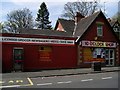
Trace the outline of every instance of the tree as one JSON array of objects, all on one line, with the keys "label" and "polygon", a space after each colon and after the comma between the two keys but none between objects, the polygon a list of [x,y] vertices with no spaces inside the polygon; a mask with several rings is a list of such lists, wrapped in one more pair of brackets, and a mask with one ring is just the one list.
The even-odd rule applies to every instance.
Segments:
[{"label": "tree", "polygon": [[61,16],[65,18],[72,19],[74,20],[75,18],[76,12],[80,12],[82,14],[80,15],[87,16],[88,16],[92,14],[97,10],[98,6],[98,2],[97,1],[91,2],[86,2],[83,0],[80,1],[82,2],[68,2],[68,3],[64,5],[64,12]]},{"label": "tree", "polygon": [[0,33],[6,33],[10,32],[6,30],[5,27],[5,23],[1,22],[0,23]]},{"label": "tree", "polygon": [[32,13],[29,9],[25,8],[21,10],[16,10],[12,11],[8,14],[7,15],[7,21],[5,27],[6,29],[13,33],[19,33],[19,29],[28,28],[26,29],[33,28],[33,20]]},{"label": "tree", "polygon": [[44,2],[40,5],[40,9],[38,11],[36,20],[37,22],[37,28],[44,29],[51,29],[51,24],[50,26],[51,22],[49,20],[49,12],[45,3]]},{"label": "tree", "polygon": [[0,21],[0,33],[2,33],[3,25]]},{"label": "tree", "polygon": [[119,12],[113,16],[112,19],[113,20],[118,20],[120,24],[120,12]]}]

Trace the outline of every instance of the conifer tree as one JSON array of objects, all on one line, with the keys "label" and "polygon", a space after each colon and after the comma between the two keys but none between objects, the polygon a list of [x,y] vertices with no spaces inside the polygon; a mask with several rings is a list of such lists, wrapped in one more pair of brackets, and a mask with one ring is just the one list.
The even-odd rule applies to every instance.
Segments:
[{"label": "conifer tree", "polygon": [[38,11],[36,20],[37,22],[37,28],[42,29],[51,29],[51,24],[50,26],[51,22],[49,20],[49,12],[45,3],[44,2],[40,5],[40,9]]}]

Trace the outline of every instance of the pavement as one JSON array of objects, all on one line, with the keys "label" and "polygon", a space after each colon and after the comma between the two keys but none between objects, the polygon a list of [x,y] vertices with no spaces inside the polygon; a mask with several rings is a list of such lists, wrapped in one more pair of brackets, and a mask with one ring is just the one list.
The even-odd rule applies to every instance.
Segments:
[{"label": "pavement", "polygon": [[116,72],[120,71],[120,67],[103,67],[102,66],[101,71],[94,71],[93,69],[89,68],[83,68],[69,69],[63,69],[49,70],[43,70],[35,72],[16,72],[6,73],[0,74],[0,77],[2,74],[2,78],[28,78],[29,77],[30,78],[43,77],[58,76],[71,75],[82,74],[97,73],[113,72],[118,71]]}]

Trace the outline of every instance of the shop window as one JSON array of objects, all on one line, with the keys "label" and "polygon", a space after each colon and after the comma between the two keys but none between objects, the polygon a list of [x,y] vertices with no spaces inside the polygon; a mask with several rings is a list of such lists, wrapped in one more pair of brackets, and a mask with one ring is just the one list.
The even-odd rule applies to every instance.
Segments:
[{"label": "shop window", "polygon": [[105,51],[105,58],[108,59],[109,57],[109,50],[107,48]]},{"label": "shop window", "polygon": [[91,48],[84,48],[83,50],[84,62],[91,62],[92,58],[93,59],[92,55],[92,51]]},{"label": "shop window", "polygon": [[39,49],[39,57],[40,61],[51,61],[52,59],[52,47],[46,46],[40,46]]},{"label": "shop window", "polygon": [[93,51],[93,58],[105,58],[105,52],[104,48],[95,48]]},{"label": "shop window", "polygon": [[97,25],[97,36],[103,36],[103,26],[101,25]]}]

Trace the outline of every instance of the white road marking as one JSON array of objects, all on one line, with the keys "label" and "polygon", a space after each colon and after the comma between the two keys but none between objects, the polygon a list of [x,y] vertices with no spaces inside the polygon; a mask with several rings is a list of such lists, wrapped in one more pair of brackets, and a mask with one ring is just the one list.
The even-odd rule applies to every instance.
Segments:
[{"label": "white road marking", "polygon": [[27,78],[30,84],[30,85],[34,85],[31,79],[29,78]]},{"label": "white road marking", "polygon": [[36,84],[39,85],[51,85],[53,83],[43,83],[41,84]]},{"label": "white road marking", "polygon": [[67,83],[71,83],[73,81],[68,81],[64,82],[57,82],[58,84]]},{"label": "white road marking", "polygon": [[84,79],[86,80],[81,80],[81,82],[90,81],[94,80],[92,79]]},{"label": "white road marking", "polygon": [[113,77],[106,77],[102,78],[103,80],[107,79],[111,79]]},{"label": "white road marking", "polygon": [[41,78],[44,79],[44,77]]},{"label": "white road marking", "polygon": [[56,78],[56,76],[52,77],[42,77],[42,79],[49,79]]},{"label": "white road marking", "polygon": [[20,87],[22,85],[11,85],[9,86],[0,86],[0,88],[5,88],[16,87]]},{"label": "white road marking", "polygon": [[15,81],[11,80],[7,83],[15,83],[13,82]]},{"label": "white road marking", "polygon": [[5,83],[4,81],[0,81],[0,84]]}]

